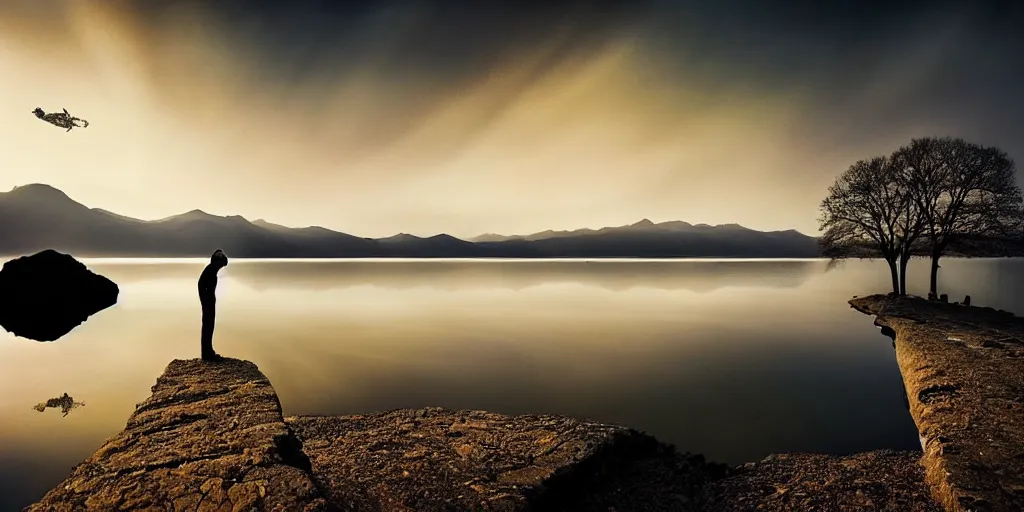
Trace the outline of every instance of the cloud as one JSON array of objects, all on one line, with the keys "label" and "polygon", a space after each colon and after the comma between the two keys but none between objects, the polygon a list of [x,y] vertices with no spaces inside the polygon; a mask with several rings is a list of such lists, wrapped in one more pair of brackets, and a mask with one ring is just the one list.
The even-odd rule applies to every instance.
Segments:
[{"label": "cloud", "polygon": [[[4,122],[0,127],[0,187],[47,181],[90,205],[144,218],[158,218],[195,208],[298,225],[318,224],[362,235],[515,233],[629,223],[643,217],[714,223],[738,222],[754,228],[815,230],[816,204],[835,175],[856,159],[891,150],[913,136],[939,133],[974,137],[1019,153],[1021,103],[1011,92],[1022,66],[1007,50],[1013,46],[991,10],[893,4],[864,17],[865,10],[795,10],[791,1],[760,11],[756,3],[620,2],[431,3],[427,2],[115,2],[17,1],[0,7],[0,67]],[[67,135],[32,119],[27,112],[38,105],[50,111],[64,107],[94,124]]]}]

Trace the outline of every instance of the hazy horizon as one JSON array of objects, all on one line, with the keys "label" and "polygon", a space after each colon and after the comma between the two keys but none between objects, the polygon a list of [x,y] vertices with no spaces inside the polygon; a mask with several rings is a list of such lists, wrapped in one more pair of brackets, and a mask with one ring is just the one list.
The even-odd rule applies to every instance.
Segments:
[{"label": "hazy horizon", "polygon": [[[1016,94],[1024,72],[1021,41],[1013,36],[1023,8],[1004,2],[875,2],[812,4],[790,0],[765,5],[751,0],[697,1],[462,2],[392,1],[333,2],[13,0],[0,4],[0,115],[0,190],[30,183],[49,183],[82,203],[141,219],[158,219],[195,209],[294,226],[315,225],[377,239],[402,232],[423,236],[444,232],[465,239],[485,233],[516,234],[625,225],[643,218],[817,233],[817,206],[835,176],[858,159],[889,152],[915,136],[953,135],[996,146],[1024,159],[1024,104]],[[38,106],[49,112],[65,108],[92,124],[69,133],[39,121],[29,112]]]},{"label": "hazy horizon", "polygon": [[[554,230],[546,229],[535,232],[527,233],[504,233],[486,232],[459,239],[470,240],[484,235],[521,236],[526,236],[547,231],[561,232],[562,231],[575,231],[587,229],[596,230],[611,227],[623,227],[642,222],[649,221],[658,224],[666,222],[675,222],[680,221],[687,222],[683,219],[677,219],[653,220],[648,218],[644,218],[619,226],[585,226],[564,230]],[[197,209],[193,209],[169,216],[153,219],[134,218],[137,220],[151,222],[167,220],[178,216],[198,211],[209,214],[210,213]],[[262,221],[291,228],[320,227],[324,227],[320,224],[297,226],[288,226],[269,219],[260,218],[256,219],[245,217],[250,222]],[[8,191],[0,192],[0,194],[13,191],[15,189],[26,186],[42,186],[56,188],[51,185],[43,183],[32,183],[30,184],[15,186],[12,190]],[[97,209],[106,211],[116,214],[120,213],[100,206],[90,205],[82,205],[93,209]],[[792,230],[808,236],[817,236],[817,233],[811,234],[790,228],[777,231],[785,231]],[[359,234],[341,229],[336,229],[335,231],[353,235],[360,236]],[[714,227],[729,226],[738,225],[735,223],[727,223],[723,224],[710,225]],[[418,235],[417,236],[427,237],[451,233],[432,233],[434,234]],[[380,238],[408,234],[407,232],[400,232]],[[235,214],[226,214],[219,217],[232,216]],[[74,202],[75,198],[69,197]],[[698,225],[696,222],[691,224]]]}]

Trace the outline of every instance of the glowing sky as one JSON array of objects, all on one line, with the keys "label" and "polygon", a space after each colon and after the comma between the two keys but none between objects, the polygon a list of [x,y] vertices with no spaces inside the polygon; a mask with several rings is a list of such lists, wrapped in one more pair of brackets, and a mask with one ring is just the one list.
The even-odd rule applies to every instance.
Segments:
[{"label": "glowing sky", "polygon": [[[142,219],[160,218],[197,208],[220,215],[235,214],[296,226],[320,225],[363,236],[513,233],[626,224],[644,218],[816,232],[817,205],[835,175],[857,159],[891,151],[914,135],[955,135],[998,146],[1024,160],[1024,102],[1018,92],[1024,76],[1024,44],[1013,38],[1024,17],[1014,2],[809,2],[783,1],[413,2],[4,0],[0,14],[0,190],[35,182],[52,184],[82,203]],[[49,111],[65,108],[93,124],[69,134],[35,119],[29,112],[37,106]]]}]

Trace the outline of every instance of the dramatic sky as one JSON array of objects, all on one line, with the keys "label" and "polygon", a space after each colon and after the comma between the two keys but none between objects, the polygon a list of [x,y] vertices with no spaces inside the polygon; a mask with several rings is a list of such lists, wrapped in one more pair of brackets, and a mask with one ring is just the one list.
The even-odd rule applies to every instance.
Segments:
[{"label": "dramatic sky", "polygon": [[[891,151],[914,136],[953,135],[999,146],[1024,162],[1024,47],[1022,2],[799,1],[453,1],[440,2],[250,1],[4,0],[0,5],[0,190],[37,181],[59,187],[81,203],[151,220],[195,209],[295,225],[321,225],[363,236],[507,233],[627,224],[645,218],[816,232],[817,205],[834,176],[856,160]],[[65,108],[93,125],[67,134],[29,114],[37,106],[49,111]]]}]

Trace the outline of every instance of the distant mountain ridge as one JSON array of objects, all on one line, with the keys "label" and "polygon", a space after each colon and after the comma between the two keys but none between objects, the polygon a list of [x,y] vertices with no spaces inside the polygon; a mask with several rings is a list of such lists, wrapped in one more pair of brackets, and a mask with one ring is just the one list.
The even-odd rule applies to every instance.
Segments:
[{"label": "distant mountain ridge", "polygon": [[[707,232],[711,230],[739,230],[754,231],[737,224],[710,225],[706,224],[692,224],[682,221],[671,221],[655,223],[646,218],[636,223],[624,226],[608,227],[597,229],[590,229],[586,228],[568,231],[561,231],[547,230],[527,235],[503,235],[491,233],[485,234],[469,239],[474,242],[499,242],[513,240],[522,240],[533,241],[554,238],[599,235],[612,233],[663,232]],[[795,230],[787,230],[785,231],[774,231],[766,233],[800,233]]]},{"label": "distant mountain ridge", "polygon": [[259,219],[250,221],[240,216],[219,216],[196,210],[158,220],[139,220],[98,208],[88,208],[50,185],[36,184],[17,187],[0,195],[0,255],[28,254],[49,248],[83,257],[188,257],[207,256],[217,247],[238,258],[345,258],[390,257],[427,258],[638,258],[721,257],[803,258],[820,256],[816,239],[793,230],[761,232],[733,224],[713,226],[675,221],[654,223],[646,219],[627,226],[561,231],[545,231],[528,235],[482,235],[469,241],[443,234],[423,238],[403,233],[380,239],[363,238],[317,226],[292,228]]}]

